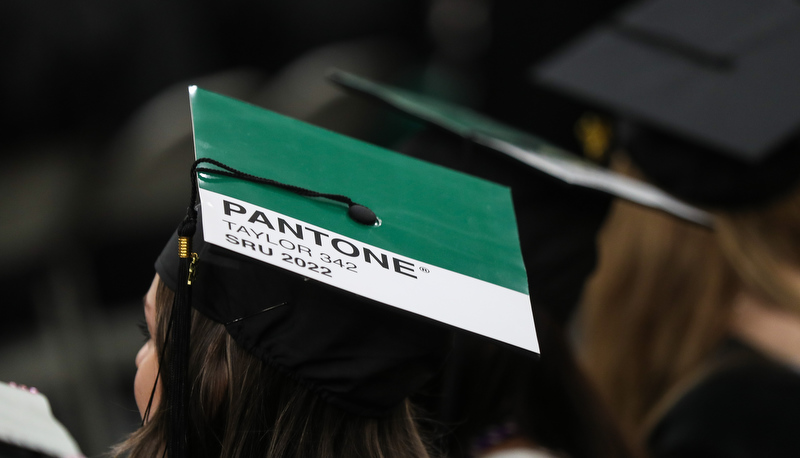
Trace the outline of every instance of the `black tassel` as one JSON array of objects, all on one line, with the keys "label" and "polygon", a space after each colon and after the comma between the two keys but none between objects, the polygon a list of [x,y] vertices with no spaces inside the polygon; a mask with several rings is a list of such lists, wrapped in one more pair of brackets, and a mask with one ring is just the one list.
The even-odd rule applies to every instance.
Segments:
[{"label": "black tassel", "polygon": [[172,309],[173,328],[170,340],[169,380],[170,416],[170,426],[167,445],[167,455],[171,458],[186,458],[188,442],[187,433],[188,403],[188,382],[187,377],[191,324],[191,284],[196,256],[191,250],[191,240],[196,228],[196,213],[192,207],[189,213],[178,230],[179,240],[179,262],[178,285]]}]

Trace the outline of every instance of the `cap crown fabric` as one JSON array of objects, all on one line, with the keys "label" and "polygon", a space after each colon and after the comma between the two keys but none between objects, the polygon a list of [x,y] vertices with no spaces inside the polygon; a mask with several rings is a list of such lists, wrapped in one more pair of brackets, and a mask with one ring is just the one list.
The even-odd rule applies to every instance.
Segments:
[{"label": "cap crown fabric", "polygon": [[784,0],[653,0],[638,4],[582,37],[537,68],[536,77],[541,82],[607,109],[619,115],[654,126],[749,163],[759,162],[796,133],[800,124],[800,3]]}]

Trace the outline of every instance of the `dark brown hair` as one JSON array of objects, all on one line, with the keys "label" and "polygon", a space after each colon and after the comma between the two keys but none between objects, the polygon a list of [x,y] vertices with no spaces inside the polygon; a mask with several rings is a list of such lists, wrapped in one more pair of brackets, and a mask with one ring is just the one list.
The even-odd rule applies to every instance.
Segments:
[{"label": "dark brown hair", "polygon": [[[307,458],[357,456],[384,457],[429,457],[428,451],[417,426],[413,407],[407,400],[383,418],[360,417],[329,404],[314,392],[280,370],[262,362],[244,350],[232,339],[223,326],[193,310],[189,368],[188,455],[196,458],[213,457],[237,458],[264,457],[288,457]],[[143,426],[113,451],[115,456],[127,454],[133,458],[162,456],[165,446],[169,404],[168,389],[162,374],[161,379],[164,395]],[[163,283],[159,282],[156,300],[157,335],[153,336],[157,351],[164,347],[173,294]]]}]

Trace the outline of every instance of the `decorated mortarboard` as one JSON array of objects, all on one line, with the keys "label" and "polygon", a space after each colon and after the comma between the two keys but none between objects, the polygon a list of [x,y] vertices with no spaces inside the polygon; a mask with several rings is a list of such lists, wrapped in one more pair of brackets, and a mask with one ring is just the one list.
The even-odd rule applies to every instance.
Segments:
[{"label": "decorated mortarboard", "polygon": [[[176,291],[176,329],[186,329],[178,320],[188,320],[186,303],[223,325],[238,343],[269,364],[277,366],[336,406],[364,416],[383,415],[433,375],[445,354],[451,331],[456,328],[479,334],[534,353],[539,351],[509,188],[404,156],[192,86],[189,90],[196,158],[191,177],[197,182],[186,219],[157,261],[155,268],[168,286]],[[171,336],[167,343],[175,354],[187,352]]]},{"label": "decorated mortarboard", "polygon": [[711,226],[711,218],[706,212],[672,197],[656,187],[608,170],[594,163],[567,152],[534,135],[521,131],[463,107],[410,91],[382,84],[340,70],[329,71],[329,79],[343,87],[375,98],[398,110],[497,151],[542,172],[571,184],[601,191],[652,208],[660,210],[701,225]]},{"label": "decorated mortarboard", "polygon": [[548,59],[533,71],[538,82],[614,114],[624,121],[622,132],[624,142],[634,160],[651,179],[675,195],[701,204],[726,207],[760,202],[785,191],[797,183],[800,170],[797,135],[800,124],[800,3],[782,0],[648,0],[634,5],[589,32]]}]

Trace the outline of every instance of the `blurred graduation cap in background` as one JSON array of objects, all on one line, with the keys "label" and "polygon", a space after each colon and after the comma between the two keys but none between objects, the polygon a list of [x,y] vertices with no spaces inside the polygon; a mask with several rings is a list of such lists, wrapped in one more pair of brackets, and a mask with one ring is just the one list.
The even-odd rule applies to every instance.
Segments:
[{"label": "blurred graduation cap in background", "polygon": [[537,82],[617,117],[619,141],[635,163],[650,180],[677,197],[700,205],[721,208],[737,208],[761,204],[791,189],[800,176],[800,144],[797,136],[800,125],[800,3],[786,0],[650,0],[633,5],[555,53],[532,71]]},{"label": "blurred graduation cap in background", "polygon": [[[193,195],[186,219],[155,264],[164,282],[177,293],[175,306],[186,312],[181,296],[209,318],[224,324],[235,341],[266,362],[286,370],[331,403],[359,415],[382,416],[432,377],[441,365],[454,327],[538,354],[539,350],[510,192],[508,188],[333,133],[193,86],[190,95],[196,159],[192,172],[200,189]],[[176,320],[176,330],[167,341],[177,354],[189,331]],[[180,238],[192,237],[193,246],[179,253]],[[197,277],[187,279],[189,264]]]},{"label": "blurred graduation cap in background", "polygon": [[570,184],[600,191],[652,208],[660,210],[697,224],[710,225],[710,216],[704,211],[680,201],[649,184],[621,175],[573,154],[568,153],[538,137],[493,120],[466,108],[413,92],[377,83],[340,70],[330,70],[328,76],[332,81],[347,89],[376,98],[396,109],[501,153],[532,168]]}]

